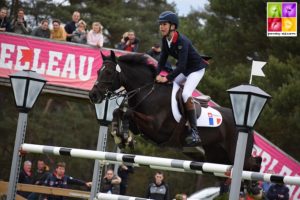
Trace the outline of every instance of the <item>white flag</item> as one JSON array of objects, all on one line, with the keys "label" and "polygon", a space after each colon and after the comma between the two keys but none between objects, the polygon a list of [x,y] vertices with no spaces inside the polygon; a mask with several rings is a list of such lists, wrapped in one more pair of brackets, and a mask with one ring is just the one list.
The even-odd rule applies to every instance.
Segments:
[{"label": "white flag", "polygon": [[264,77],[265,75],[263,71],[262,72],[262,68],[266,63],[267,62],[255,61],[253,59],[252,66],[251,76],[255,75],[256,76],[262,76]]}]

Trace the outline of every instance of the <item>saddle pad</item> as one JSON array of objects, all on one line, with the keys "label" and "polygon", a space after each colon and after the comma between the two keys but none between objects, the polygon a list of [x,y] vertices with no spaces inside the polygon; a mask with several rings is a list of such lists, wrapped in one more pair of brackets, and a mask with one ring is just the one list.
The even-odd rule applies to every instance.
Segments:
[{"label": "saddle pad", "polygon": [[[206,107],[208,108],[201,107],[201,114],[199,118],[197,120],[197,126],[204,127],[217,127],[221,125],[222,121],[222,116],[220,112],[211,107]],[[182,116],[179,111],[178,107],[178,103],[176,99],[176,94],[180,87],[177,83],[173,82],[173,86],[172,90],[171,101],[172,113],[175,120],[179,123]]]}]

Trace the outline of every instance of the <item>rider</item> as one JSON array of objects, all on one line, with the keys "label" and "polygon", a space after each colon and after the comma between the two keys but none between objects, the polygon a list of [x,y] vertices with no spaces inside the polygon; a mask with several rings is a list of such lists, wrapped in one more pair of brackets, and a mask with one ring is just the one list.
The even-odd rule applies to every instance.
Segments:
[{"label": "rider", "polygon": [[[195,106],[192,97],[192,93],[204,75],[205,69],[209,64],[201,57],[188,38],[177,31],[179,24],[178,16],[173,12],[169,11],[165,11],[160,14],[158,19],[160,31],[162,35],[162,49],[160,58],[158,64],[156,80],[157,82],[164,83],[172,81],[176,82],[177,84],[181,84],[185,82],[182,95],[184,102],[188,120],[190,125],[190,129],[189,134],[185,139],[188,145],[195,145],[201,142],[201,140],[197,128],[196,119],[197,121]],[[175,69],[165,77],[158,74],[163,70],[169,55],[177,59],[177,65]]]}]

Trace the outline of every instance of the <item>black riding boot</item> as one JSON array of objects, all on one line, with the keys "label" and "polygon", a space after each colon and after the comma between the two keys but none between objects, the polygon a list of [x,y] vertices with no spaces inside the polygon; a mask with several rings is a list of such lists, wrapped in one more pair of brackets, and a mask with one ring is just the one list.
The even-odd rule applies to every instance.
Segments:
[{"label": "black riding boot", "polygon": [[187,118],[189,122],[190,126],[189,134],[185,139],[186,142],[188,146],[195,146],[202,142],[201,141],[197,127],[197,121],[196,112],[192,98],[189,98],[185,105],[186,109]]}]

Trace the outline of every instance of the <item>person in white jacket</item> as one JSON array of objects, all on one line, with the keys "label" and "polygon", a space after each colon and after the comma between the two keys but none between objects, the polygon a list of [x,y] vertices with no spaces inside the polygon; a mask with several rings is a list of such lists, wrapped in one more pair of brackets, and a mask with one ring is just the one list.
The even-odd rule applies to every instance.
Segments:
[{"label": "person in white jacket", "polygon": [[104,40],[102,32],[102,28],[103,28],[100,22],[93,22],[92,26],[92,30],[89,31],[87,37],[87,44],[94,46],[101,47],[99,48],[103,47],[103,42]]}]

